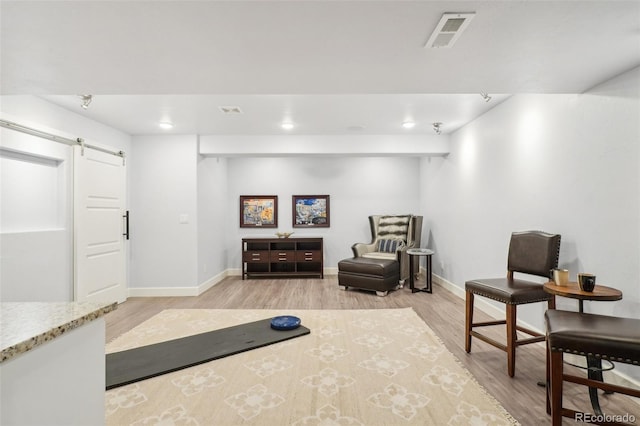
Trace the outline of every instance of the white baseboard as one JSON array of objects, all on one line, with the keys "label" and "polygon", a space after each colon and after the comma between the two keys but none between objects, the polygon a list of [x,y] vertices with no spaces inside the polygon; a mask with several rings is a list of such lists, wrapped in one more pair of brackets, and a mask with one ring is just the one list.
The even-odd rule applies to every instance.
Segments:
[{"label": "white baseboard", "polygon": [[[485,300],[478,298],[474,299],[474,306],[485,313],[496,319],[505,319],[505,310],[499,308]],[[466,299],[466,293],[464,289],[448,281],[439,275],[433,274],[433,283],[438,285],[444,288],[453,294],[464,300]],[[526,327],[535,330],[535,328],[529,325],[521,324]]]},{"label": "white baseboard", "polygon": [[[242,271],[238,268],[230,268],[209,279],[203,283],[196,287],[136,287],[128,289],[128,297],[177,297],[198,296],[208,290],[228,276],[241,276]],[[338,267],[332,268],[324,268],[324,275],[338,275]]]},{"label": "white baseboard", "polygon": [[237,268],[230,268],[225,271],[227,274],[227,276],[241,276],[241,269]]},{"label": "white baseboard", "polygon": [[220,282],[229,275],[227,270],[224,271],[210,278],[206,281],[198,286],[198,296],[211,288]]},{"label": "white baseboard", "polygon": [[228,271],[224,271],[211,278],[199,285],[191,287],[155,287],[133,288],[128,288],[128,297],[189,297],[198,296],[206,291],[224,279],[228,275]]},{"label": "white baseboard", "polygon": [[338,268],[337,266],[335,267],[325,267],[324,270],[324,275],[338,275]]}]

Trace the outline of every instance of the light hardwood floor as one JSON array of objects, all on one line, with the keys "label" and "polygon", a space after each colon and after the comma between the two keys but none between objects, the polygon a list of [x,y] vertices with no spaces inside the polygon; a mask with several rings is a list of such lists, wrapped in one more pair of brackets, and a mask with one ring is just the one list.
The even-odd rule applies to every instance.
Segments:
[{"label": "light hardwood floor", "polygon": [[[130,298],[106,316],[106,337],[108,342],[165,309],[282,309],[285,315],[287,309],[367,309],[411,307],[441,339],[448,348],[489,392],[523,425],[551,424],[545,409],[545,389],[536,384],[545,378],[545,356],[544,343],[523,346],[519,348],[516,357],[516,374],[514,378],[509,378],[506,371],[506,353],[475,339],[472,344],[472,352],[468,355],[464,349],[464,300],[434,284],[434,294],[413,293],[406,287],[381,298],[370,292],[355,290],[343,291],[339,289],[336,275],[325,275],[325,279],[254,279],[242,280],[238,277],[228,277],[200,296],[194,297]],[[640,404],[625,395],[612,394],[600,396],[602,409],[608,414],[633,414],[636,418],[636,424],[640,424]],[[565,384],[565,405],[586,412],[590,412],[586,387]],[[504,328],[493,326],[494,337],[504,342]],[[477,309],[474,320],[490,319]],[[565,425],[576,424],[573,420],[564,419]]]}]

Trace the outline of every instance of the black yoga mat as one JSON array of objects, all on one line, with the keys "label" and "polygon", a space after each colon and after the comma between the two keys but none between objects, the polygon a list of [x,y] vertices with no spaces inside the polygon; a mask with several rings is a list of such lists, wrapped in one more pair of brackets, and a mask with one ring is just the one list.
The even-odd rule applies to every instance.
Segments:
[{"label": "black yoga mat", "polygon": [[290,330],[275,330],[270,327],[271,318],[239,325],[186,337],[109,354],[106,355],[106,386],[107,390],[171,372],[220,358],[309,334],[310,330],[303,326]]}]

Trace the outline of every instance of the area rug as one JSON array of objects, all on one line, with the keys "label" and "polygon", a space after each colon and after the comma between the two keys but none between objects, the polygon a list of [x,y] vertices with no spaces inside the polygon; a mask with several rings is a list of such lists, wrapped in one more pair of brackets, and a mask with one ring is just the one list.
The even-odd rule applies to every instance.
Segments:
[{"label": "area rug", "polygon": [[309,335],[249,351],[107,391],[106,396],[106,425],[262,425],[513,425],[518,424],[500,404],[483,389],[411,308],[367,310],[209,310],[197,309],[165,310],[107,344],[107,353],[114,352],[285,314],[298,316],[311,331]]}]

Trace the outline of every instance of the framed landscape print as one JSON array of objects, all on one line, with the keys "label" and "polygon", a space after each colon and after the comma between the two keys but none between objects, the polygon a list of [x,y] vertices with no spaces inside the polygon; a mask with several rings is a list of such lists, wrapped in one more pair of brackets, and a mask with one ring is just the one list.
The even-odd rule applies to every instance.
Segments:
[{"label": "framed landscape print", "polygon": [[293,221],[293,227],[330,227],[330,210],[329,195],[293,195],[292,205],[293,207],[292,215]]},{"label": "framed landscape print", "polygon": [[255,227],[276,228],[278,216],[278,199],[276,195],[262,196],[243,196],[240,196],[240,227]]}]

